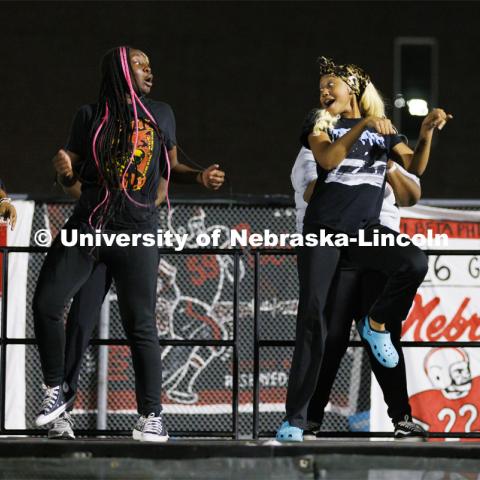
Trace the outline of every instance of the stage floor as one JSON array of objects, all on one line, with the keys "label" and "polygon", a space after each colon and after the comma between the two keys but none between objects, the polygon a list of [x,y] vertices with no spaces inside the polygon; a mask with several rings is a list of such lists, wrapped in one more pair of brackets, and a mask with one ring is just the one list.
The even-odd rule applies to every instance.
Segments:
[{"label": "stage floor", "polygon": [[108,480],[112,479],[231,480],[288,480],[304,479],[341,480],[374,480],[462,478],[478,478],[472,476],[480,471],[480,442],[432,442],[348,440],[326,440],[306,441],[301,444],[280,444],[272,440],[171,440],[165,444],[151,444],[122,439],[82,439],[71,441],[48,440],[43,438],[0,438],[0,480],[63,479],[97,479]]}]

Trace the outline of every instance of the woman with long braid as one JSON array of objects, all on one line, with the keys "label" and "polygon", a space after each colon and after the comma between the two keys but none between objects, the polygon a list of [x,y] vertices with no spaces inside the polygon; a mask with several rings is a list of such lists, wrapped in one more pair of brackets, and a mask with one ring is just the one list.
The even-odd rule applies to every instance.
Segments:
[{"label": "woman with long braid", "polygon": [[[77,112],[65,150],[61,150],[57,156],[71,160],[74,175],[63,175],[60,182],[68,188],[81,181],[81,194],[72,216],[63,228],[68,231],[76,230],[81,234],[95,231],[132,234],[156,233],[158,218],[156,204],[161,178],[165,179],[167,204],[170,175],[186,182],[198,178],[199,172],[182,165],[172,172],[172,163],[176,163],[175,121],[171,108],[163,102],[155,102],[144,97],[151,90],[153,77],[147,56],[141,51],[127,47],[119,47],[107,52],[102,62],[102,80],[97,104],[84,106]],[[158,258],[157,247],[140,244],[128,246],[65,247],[57,236],[46,258],[40,274],[33,302],[35,328],[46,389],[43,403],[35,422],[39,427],[55,420],[73,403],[74,393],[65,380],[64,357],[65,330],[63,324],[63,308],[81,288],[100,264],[105,265],[115,281],[122,320],[132,351],[137,406],[140,417],[134,429],[134,438],[145,441],[164,442],[168,436],[161,414],[161,359],[154,314]],[[223,173],[213,166],[206,170],[214,188],[223,183]]]},{"label": "woman with long braid", "polygon": [[[90,277],[74,297],[68,315],[66,324],[65,363],[64,380],[73,393],[76,394],[83,356],[87,348],[95,327],[98,322],[100,312],[103,301],[109,290],[112,280],[111,275],[104,264],[98,263],[95,267]],[[224,183],[224,173],[218,169],[218,164],[199,171],[196,177],[188,173],[191,169],[184,164],[177,161],[175,148],[169,152],[173,182],[196,183],[209,190],[217,190]],[[70,412],[73,408],[73,403],[67,410],[58,417],[49,425],[48,438],[55,439],[75,439],[73,428],[74,422]],[[56,155],[52,160],[59,180],[63,178],[72,178],[74,174],[70,160],[61,155]],[[70,187],[62,186],[64,191],[78,200],[81,194],[81,183],[78,181]],[[161,178],[156,202],[159,206],[165,199],[166,183],[165,179]],[[134,430],[133,434],[136,439],[140,436],[138,431]]]}]

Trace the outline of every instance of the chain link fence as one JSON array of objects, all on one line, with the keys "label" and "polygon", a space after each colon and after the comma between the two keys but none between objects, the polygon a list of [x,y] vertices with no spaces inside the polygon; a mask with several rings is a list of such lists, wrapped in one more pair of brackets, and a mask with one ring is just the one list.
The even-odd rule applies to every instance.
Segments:
[{"label": "chain link fence", "polygon": [[[233,258],[228,256],[206,255],[163,255],[159,263],[156,314],[159,340],[233,340]],[[232,389],[233,383],[232,348],[225,346],[163,346],[162,356],[163,384],[162,402],[170,431],[195,431],[224,432],[232,429]],[[106,346],[90,345],[83,360],[78,392],[73,412],[76,428],[82,430],[99,428],[122,431],[130,430],[137,419],[133,372],[128,345]],[[209,233],[218,227],[226,235],[232,229],[245,229],[251,232],[289,233],[294,231],[295,211],[289,207],[176,204],[168,214],[166,207],[159,211],[160,229],[188,235],[187,248],[197,247],[193,240],[200,233]],[[261,338],[275,340],[290,340],[294,338],[298,285],[295,256],[269,255],[262,257],[259,307],[261,322]],[[350,348],[343,360],[333,389],[323,425],[324,430],[347,431],[358,428],[368,430],[368,422],[359,426],[350,420],[369,410],[370,375],[367,361],[362,348]],[[253,257],[246,252],[239,261],[238,335],[239,343],[239,431],[241,435],[250,435],[252,426],[253,349]],[[260,430],[274,431],[283,417],[285,399],[292,348],[271,348],[262,352],[260,367]],[[41,400],[42,375],[36,346],[28,345],[25,350],[26,390],[26,429],[34,428],[33,420]],[[67,203],[36,203],[32,228],[32,246],[34,232],[47,227],[55,237],[71,213],[74,205]],[[27,292],[27,315],[26,338],[34,338],[31,304],[44,254],[32,252],[29,256]],[[104,307],[108,313],[109,339],[125,339],[113,284]],[[101,424],[98,419],[100,353],[107,358],[107,381],[106,415]],[[100,338],[97,327],[92,338]]]}]

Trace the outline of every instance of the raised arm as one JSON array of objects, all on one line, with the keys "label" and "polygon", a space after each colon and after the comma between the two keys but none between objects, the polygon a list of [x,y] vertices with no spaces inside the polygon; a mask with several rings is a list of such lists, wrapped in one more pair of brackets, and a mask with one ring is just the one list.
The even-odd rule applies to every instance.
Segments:
[{"label": "raised arm", "polygon": [[440,109],[433,109],[425,118],[422,123],[417,144],[413,152],[405,143],[399,143],[392,149],[395,159],[405,167],[407,171],[419,177],[423,174],[428,164],[431,148],[433,133],[435,129],[441,130],[449,120],[453,118],[451,114],[446,114],[444,110]]},{"label": "raised arm", "polygon": [[317,134],[311,133],[308,137],[308,143],[318,164],[325,170],[331,170],[339,165],[346,157],[348,153],[366,128],[373,128],[380,134],[385,136],[396,133],[390,120],[377,117],[366,117],[359,122],[344,135],[332,142],[325,132],[321,132]]}]

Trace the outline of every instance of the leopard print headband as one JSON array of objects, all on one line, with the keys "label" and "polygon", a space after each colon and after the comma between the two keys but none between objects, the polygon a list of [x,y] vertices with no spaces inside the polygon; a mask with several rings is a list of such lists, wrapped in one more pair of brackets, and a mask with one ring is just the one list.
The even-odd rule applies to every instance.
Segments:
[{"label": "leopard print headband", "polygon": [[364,70],[357,66],[352,64],[341,65],[337,65],[329,58],[322,56],[317,59],[320,67],[320,76],[327,75],[333,75],[338,77],[345,81],[359,99],[362,97],[366,87],[371,81],[369,75]]}]

